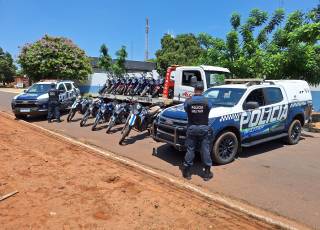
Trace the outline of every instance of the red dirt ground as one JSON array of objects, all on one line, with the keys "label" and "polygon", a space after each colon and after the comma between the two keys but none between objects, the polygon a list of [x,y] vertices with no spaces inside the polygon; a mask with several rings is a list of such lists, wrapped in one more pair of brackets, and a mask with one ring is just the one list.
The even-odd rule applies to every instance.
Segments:
[{"label": "red dirt ground", "polygon": [[0,197],[17,189],[19,193],[0,202],[0,229],[134,229],[271,229],[275,227],[221,205],[205,199],[188,191],[183,190],[140,171],[109,159],[102,158],[89,150],[55,138],[37,130],[25,126],[21,123],[0,115]]}]

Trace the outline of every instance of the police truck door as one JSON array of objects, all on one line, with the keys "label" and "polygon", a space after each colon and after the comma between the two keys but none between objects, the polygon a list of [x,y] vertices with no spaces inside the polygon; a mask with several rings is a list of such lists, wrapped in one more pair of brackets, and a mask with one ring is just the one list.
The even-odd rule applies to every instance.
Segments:
[{"label": "police truck door", "polygon": [[[288,106],[285,102],[283,97],[282,90],[277,87],[265,87],[252,90],[247,97],[243,105],[244,113],[241,114],[240,128],[244,142],[249,142],[276,134],[283,131],[284,127],[284,122],[287,116]],[[248,109],[244,106],[249,102],[257,102],[260,107],[253,109]]]}]

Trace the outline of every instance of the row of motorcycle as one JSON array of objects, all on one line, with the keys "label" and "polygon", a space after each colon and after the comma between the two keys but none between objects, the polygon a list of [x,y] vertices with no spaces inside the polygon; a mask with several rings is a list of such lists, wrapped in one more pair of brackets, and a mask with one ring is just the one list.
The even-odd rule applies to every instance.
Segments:
[{"label": "row of motorcycle", "polygon": [[144,76],[140,77],[136,77],[116,78],[108,78],[103,86],[99,91],[99,94],[113,94],[117,95],[138,96],[150,96],[153,98],[161,96],[163,92],[164,82],[163,78],[159,79],[149,78]]},{"label": "row of motorcycle", "polygon": [[94,122],[91,129],[93,131],[97,130],[97,127],[102,123],[107,123],[106,133],[110,133],[113,127],[118,124],[124,124],[121,133],[121,137],[118,144],[122,144],[125,139],[130,133],[132,129],[134,129],[139,132],[142,132],[147,130],[150,135],[152,132],[152,125],[154,120],[164,107],[163,103],[156,104],[151,106],[145,106],[138,102],[129,99],[125,102],[115,101],[107,101],[102,97],[98,97],[97,99],[78,97],[74,102],[71,108],[67,117],[67,121],[71,122],[77,112],[83,115],[80,121],[80,127],[86,126],[89,118],[94,118]]}]

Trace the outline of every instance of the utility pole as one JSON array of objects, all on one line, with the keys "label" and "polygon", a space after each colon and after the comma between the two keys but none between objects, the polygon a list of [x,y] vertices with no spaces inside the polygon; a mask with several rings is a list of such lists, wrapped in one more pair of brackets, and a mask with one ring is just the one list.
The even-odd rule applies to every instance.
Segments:
[{"label": "utility pole", "polygon": [[149,24],[149,19],[147,16],[146,20],[146,24],[145,37],[145,60],[146,62],[149,58],[149,27],[150,29]]}]

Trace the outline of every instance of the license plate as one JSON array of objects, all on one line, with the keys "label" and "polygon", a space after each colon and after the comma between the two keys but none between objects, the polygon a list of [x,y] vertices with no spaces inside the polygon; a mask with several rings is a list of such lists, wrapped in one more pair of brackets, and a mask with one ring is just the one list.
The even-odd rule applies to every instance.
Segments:
[{"label": "license plate", "polygon": [[19,112],[30,112],[30,109],[25,108],[23,108],[19,110],[21,111]]}]

